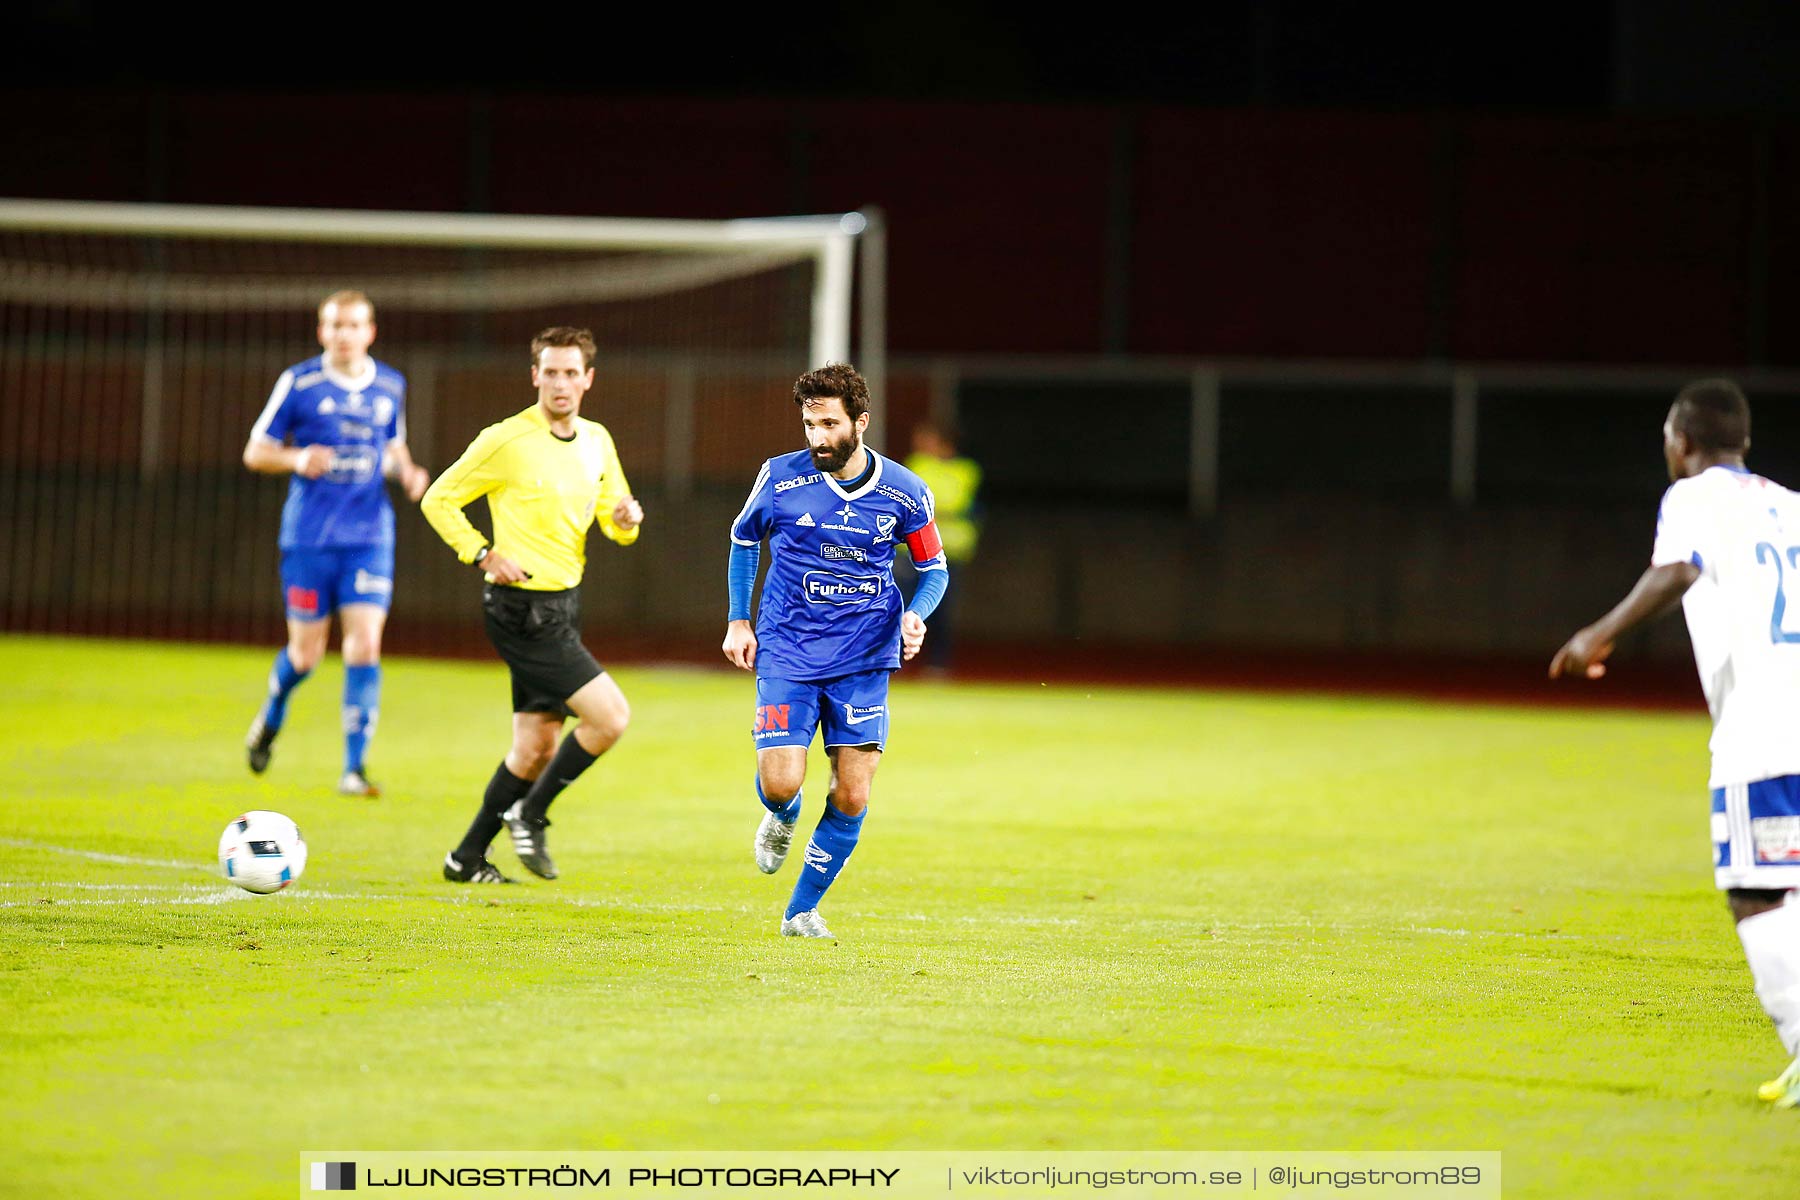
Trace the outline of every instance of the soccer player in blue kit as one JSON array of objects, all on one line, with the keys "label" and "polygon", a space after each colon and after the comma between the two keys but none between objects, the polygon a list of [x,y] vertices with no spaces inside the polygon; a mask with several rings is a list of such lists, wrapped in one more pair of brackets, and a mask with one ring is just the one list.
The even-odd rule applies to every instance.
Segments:
[{"label": "soccer player in blue kit", "polygon": [[318,311],[318,337],[323,353],[283,371],[243,450],[244,465],[260,473],[291,475],[280,531],[281,575],[289,639],[275,657],[265,700],[245,737],[250,769],[265,771],[291,695],[324,656],[333,611],[341,621],[345,677],[343,703],[345,758],[338,790],[345,795],[376,796],[380,792],[366,777],[363,761],[379,712],[381,639],[391,599],[394,557],[394,514],[386,492],[384,474],[395,476],[413,502],[422,497],[431,477],[413,461],[406,443],[404,376],[367,353],[376,336],[373,304],[359,291],[339,291],[324,299]]},{"label": "soccer player in blue kit", "polygon": [[[728,628],[722,649],[729,662],[756,673],[757,697],[753,739],[757,749],[756,793],[766,811],[753,839],[754,860],[764,873],[777,872],[787,855],[801,811],[808,747],[822,725],[831,781],[779,931],[786,936],[832,938],[817,908],[857,844],[872,783],[889,731],[888,676],[921,650],[928,618],[947,588],[948,571],[934,520],[932,492],[914,473],[862,444],[870,403],[866,383],[853,366],[832,363],[798,378],[792,396],[801,413],[807,449],[765,461],[731,531]],[[900,544],[905,544],[921,580],[910,602],[903,605],[891,569]],[[764,537],[772,555],[754,628],[750,620],[752,595]]]}]

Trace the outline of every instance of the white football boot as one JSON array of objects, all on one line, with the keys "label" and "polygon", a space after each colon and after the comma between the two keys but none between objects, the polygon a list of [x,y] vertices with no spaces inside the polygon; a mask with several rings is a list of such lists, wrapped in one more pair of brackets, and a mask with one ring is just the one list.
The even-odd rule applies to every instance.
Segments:
[{"label": "white football boot", "polygon": [[834,938],[818,911],[814,909],[805,911],[783,920],[780,930],[782,936],[817,938]]},{"label": "white football boot", "polygon": [[797,823],[782,821],[771,811],[766,811],[756,831],[753,845],[755,861],[759,870],[766,874],[776,873],[783,864],[791,846]]}]

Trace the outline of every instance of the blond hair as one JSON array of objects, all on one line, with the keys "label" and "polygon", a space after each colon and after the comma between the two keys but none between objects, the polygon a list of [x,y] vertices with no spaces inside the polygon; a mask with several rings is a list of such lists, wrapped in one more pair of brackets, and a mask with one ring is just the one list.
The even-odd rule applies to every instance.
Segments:
[{"label": "blond hair", "polygon": [[341,309],[356,304],[365,305],[368,309],[371,322],[375,320],[375,307],[367,295],[360,290],[350,289],[342,289],[327,296],[319,303],[318,316],[321,323],[325,318],[326,309],[335,305]]}]

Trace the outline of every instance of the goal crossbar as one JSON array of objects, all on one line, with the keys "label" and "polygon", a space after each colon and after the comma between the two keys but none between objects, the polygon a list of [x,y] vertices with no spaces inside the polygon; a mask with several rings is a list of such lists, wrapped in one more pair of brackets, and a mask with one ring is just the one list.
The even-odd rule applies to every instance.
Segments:
[{"label": "goal crossbar", "polygon": [[0,231],[337,243],[378,243],[576,251],[619,249],[650,252],[703,251],[726,255],[739,254],[764,262],[785,257],[814,259],[810,359],[814,364],[849,358],[855,241],[869,225],[862,213],[796,217],[701,220],[535,216],[32,200],[0,198]]}]

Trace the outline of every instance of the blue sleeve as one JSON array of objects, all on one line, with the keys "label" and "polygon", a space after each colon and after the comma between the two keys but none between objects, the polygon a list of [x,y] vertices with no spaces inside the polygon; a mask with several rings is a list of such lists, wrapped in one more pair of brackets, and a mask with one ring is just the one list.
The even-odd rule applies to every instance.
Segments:
[{"label": "blue sleeve", "polygon": [[907,608],[923,619],[928,619],[943,597],[947,589],[949,571],[946,567],[920,572],[917,586]]},{"label": "blue sleeve", "polygon": [[930,488],[921,484],[918,490],[914,493],[917,501],[917,508],[910,514],[900,531],[903,537],[913,534],[931,523],[935,518],[935,497]]},{"label": "blue sleeve", "polygon": [[396,376],[395,380],[394,393],[394,410],[390,417],[386,434],[388,440],[406,442],[406,423],[405,414],[406,386],[403,377]]},{"label": "blue sleeve", "polygon": [[730,552],[728,570],[728,589],[729,603],[728,620],[750,620],[752,595],[760,559],[760,546],[754,543],[747,545],[734,542]]},{"label": "blue sleeve", "polygon": [[734,519],[729,535],[736,546],[756,546],[766,534],[772,519],[773,507],[773,488],[769,461],[764,461],[744,506]]}]

